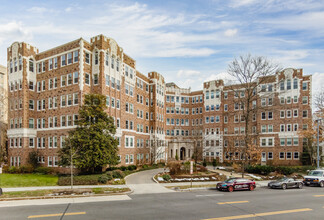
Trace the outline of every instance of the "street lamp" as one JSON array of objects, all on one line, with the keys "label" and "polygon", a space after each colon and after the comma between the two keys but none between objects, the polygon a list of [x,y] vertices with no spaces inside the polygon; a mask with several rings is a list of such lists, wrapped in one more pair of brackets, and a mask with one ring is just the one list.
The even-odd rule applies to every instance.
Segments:
[{"label": "street lamp", "polygon": [[321,121],[321,119],[317,119],[317,168],[319,168],[320,155],[319,154],[319,124]]}]

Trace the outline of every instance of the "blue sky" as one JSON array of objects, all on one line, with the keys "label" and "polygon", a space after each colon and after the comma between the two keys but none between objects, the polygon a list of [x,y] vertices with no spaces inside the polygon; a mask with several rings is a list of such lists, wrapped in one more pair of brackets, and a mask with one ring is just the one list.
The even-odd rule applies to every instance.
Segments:
[{"label": "blue sky", "polygon": [[106,1],[91,0],[83,1],[28,1],[2,0],[0,10],[0,64],[6,64],[6,49],[13,41],[25,41],[37,47],[42,51],[76,39],[82,37],[89,41],[90,37],[101,34],[114,38],[127,54],[137,60],[137,69],[145,74],[150,71],[156,71],[164,75],[167,82],[172,81],[183,87],[190,87],[194,90],[202,89],[203,81],[226,77],[226,70],[229,62],[235,57],[246,54],[259,55],[265,56],[284,67],[303,68],[305,74],[313,74],[313,91],[317,91],[324,83],[324,1],[308,0],[297,1],[293,0],[208,0],[186,1],[182,0],[146,1],[130,1],[126,0]]}]

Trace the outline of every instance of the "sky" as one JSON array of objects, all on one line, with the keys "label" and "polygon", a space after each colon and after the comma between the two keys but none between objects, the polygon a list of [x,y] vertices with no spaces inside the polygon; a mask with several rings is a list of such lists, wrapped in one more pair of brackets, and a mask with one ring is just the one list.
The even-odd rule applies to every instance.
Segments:
[{"label": "sky", "polygon": [[259,56],[264,56],[284,68],[303,68],[305,75],[313,75],[313,92],[320,91],[324,84],[324,1],[320,0],[198,0],[166,0],[160,1],[146,0],[138,1],[122,0],[102,1],[96,0],[42,1],[31,1],[1,0],[0,13],[0,64],[5,65],[7,48],[15,41],[23,41],[29,43],[43,51],[82,37],[88,41],[94,36],[101,34],[115,39],[128,55],[136,60],[137,69],[145,75],[151,71],[156,71],[162,74],[167,82],[174,82],[181,87],[190,88],[194,90],[201,90],[204,81],[229,77],[226,73],[229,63],[236,57],[249,54]]}]

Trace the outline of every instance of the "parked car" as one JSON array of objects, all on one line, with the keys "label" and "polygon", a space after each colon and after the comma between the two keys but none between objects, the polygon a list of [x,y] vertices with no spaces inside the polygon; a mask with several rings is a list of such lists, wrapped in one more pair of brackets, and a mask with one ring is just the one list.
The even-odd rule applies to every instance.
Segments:
[{"label": "parked car", "polygon": [[277,179],[279,180],[269,182],[268,185],[269,188],[277,188],[284,189],[284,190],[288,188],[299,188],[299,189],[303,188],[303,182],[298,180],[294,180],[293,178],[289,178],[283,177],[285,178]]},{"label": "parked car", "polygon": [[303,182],[306,186],[313,185],[319,185],[320,187],[324,187],[324,170],[320,169],[316,169],[318,170],[313,170],[308,173],[308,175],[304,176],[304,178]]},{"label": "parked car", "polygon": [[232,192],[235,190],[248,190],[253,191],[256,187],[256,185],[254,181],[246,179],[240,178],[230,178],[226,180],[217,184],[215,188],[221,191],[225,190],[231,192]]}]

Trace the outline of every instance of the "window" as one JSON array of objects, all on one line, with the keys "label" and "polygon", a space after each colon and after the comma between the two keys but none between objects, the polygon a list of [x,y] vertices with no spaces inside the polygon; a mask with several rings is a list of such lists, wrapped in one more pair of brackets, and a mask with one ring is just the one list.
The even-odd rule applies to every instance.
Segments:
[{"label": "window", "polygon": [[298,138],[293,138],[293,144],[294,146],[298,146],[299,145],[299,141]]},{"label": "window", "polygon": [[268,159],[271,160],[273,159],[273,152],[268,152]]},{"label": "window", "polygon": [[279,159],[285,159],[285,152],[280,152],[279,155]]},{"label": "window", "polygon": [[74,51],[73,54],[73,60],[74,64],[76,62],[78,62],[79,56],[79,51]]},{"label": "window", "polygon": [[294,109],[293,112],[293,117],[298,117],[298,109]]},{"label": "window", "polygon": [[293,89],[298,89],[298,79],[295,78],[293,82]]},{"label": "window", "polygon": [[99,81],[98,74],[94,74],[93,77],[93,83],[94,85],[98,85]]},{"label": "window", "polygon": [[29,108],[30,110],[34,110],[34,100],[29,100]]},{"label": "window", "polygon": [[307,82],[303,82],[302,85],[302,90],[305,91],[309,88],[308,87]]},{"label": "window", "polygon": [[34,128],[34,120],[35,119],[31,118],[29,120],[29,128]]},{"label": "window", "polygon": [[65,66],[66,64],[66,55],[62,55],[61,58],[61,66]]},{"label": "window", "polygon": [[288,117],[286,118],[291,118],[291,110],[287,110],[286,116]]},{"label": "window", "polygon": [[90,85],[90,74],[86,73],[85,74],[85,84]]},{"label": "window", "polygon": [[64,87],[66,84],[66,77],[67,76],[63,75],[61,77],[61,87]]},{"label": "window", "polygon": [[291,80],[289,78],[287,81],[287,90],[290,90],[291,88]]},{"label": "window", "polygon": [[85,62],[86,64],[90,64],[90,54],[86,52],[85,55]]},{"label": "window", "polygon": [[261,114],[261,119],[264,120],[266,119],[266,114],[267,113],[263,112]]},{"label": "window", "polygon": [[308,104],[308,96],[303,96],[302,99],[302,104]]},{"label": "window", "polygon": [[303,117],[303,118],[307,118],[308,116],[308,111],[307,110],[303,110],[303,115],[302,113]]},{"label": "window", "polygon": [[273,113],[272,112],[268,112],[268,118],[269,120],[273,119]]},{"label": "window", "polygon": [[294,159],[297,160],[299,159],[299,152],[294,152]]},{"label": "window", "polygon": [[291,152],[287,152],[286,155],[286,159],[292,159],[292,153]]},{"label": "window", "polygon": [[284,118],[285,116],[285,112],[286,111],[282,110],[280,112],[280,118]]},{"label": "window", "polygon": [[67,76],[67,85],[72,85],[72,73],[69,73]]},{"label": "window", "polygon": [[285,81],[281,81],[280,84],[280,90],[283,91],[285,89],[284,82]]},{"label": "window", "polygon": [[285,146],[285,138],[280,138],[280,146]]},{"label": "window", "polygon": [[71,52],[67,54],[67,60],[68,62],[66,63],[71,64],[72,64],[73,59],[72,58],[72,52]]},{"label": "window", "polygon": [[79,75],[78,72],[74,72],[73,75],[73,84],[77,84],[78,82],[78,80],[79,76],[77,75]]}]

